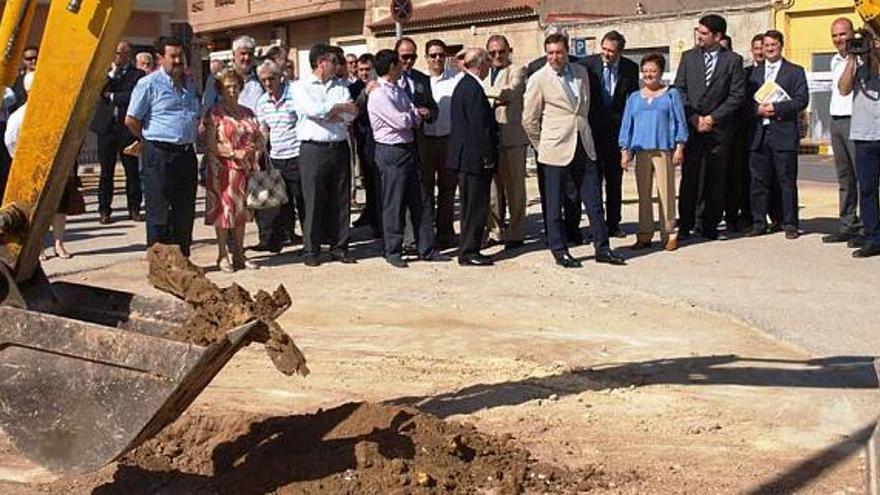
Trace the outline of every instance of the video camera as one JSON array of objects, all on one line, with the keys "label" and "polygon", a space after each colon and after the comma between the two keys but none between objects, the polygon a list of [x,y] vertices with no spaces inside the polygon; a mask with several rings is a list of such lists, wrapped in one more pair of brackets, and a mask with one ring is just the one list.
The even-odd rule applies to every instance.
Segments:
[{"label": "video camera", "polygon": [[846,48],[847,54],[864,55],[869,54],[872,48],[873,37],[870,31],[864,28],[862,28],[855,31],[853,38],[847,40]]}]

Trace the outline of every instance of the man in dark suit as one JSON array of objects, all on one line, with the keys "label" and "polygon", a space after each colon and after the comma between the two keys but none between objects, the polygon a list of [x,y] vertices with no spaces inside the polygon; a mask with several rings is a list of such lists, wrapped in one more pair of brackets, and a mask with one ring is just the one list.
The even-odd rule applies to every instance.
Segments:
[{"label": "man in dark suit", "polygon": [[809,92],[804,69],[782,58],[783,34],[775,29],[764,34],[763,44],[764,62],[753,70],[748,83],[750,88],[756,91],[763,86],[772,82],[784,90],[788,97],[775,102],[766,100],[753,106],[756,127],[751,143],[750,169],[752,178],[751,188],[753,228],[746,234],[750,236],[763,235],[767,230],[768,196],[775,177],[781,192],[783,216],[783,227],[786,239],[796,239],[798,235],[797,153],[799,142],[798,122],[799,114],[809,104]]},{"label": "man in dark suit", "polygon": [[697,46],[683,53],[674,84],[681,92],[691,132],[686,148],[685,161],[682,171],[679,207],[679,239],[687,239],[695,225],[698,194],[702,185],[704,203],[702,236],[707,239],[718,239],[717,227],[721,220],[724,207],[727,170],[735,128],[740,124],[737,120],[745,93],[745,87],[742,58],[735,53],[722,49],[719,42],[726,33],[726,21],[721,17],[713,14],[700,18],[696,31]]},{"label": "man in dark suit", "polygon": [[588,56],[583,62],[588,70],[593,103],[590,108],[590,123],[594,138],[598,160],[598,167],[601,179],[605,184],[606,221],[609,237],[626,237],[620,228],[622,203],[622,184],[623,170],[620,165],[621,157],[618,141],[621,123],[627,99],[631,93],[639,90],[639,69],[636,63],[622,55],[626,42],[624,36],[616,31],[610,31],[601,40],[601,53]]},{"label": "man in dark suit", "polygon": [[145,73],[131,65],[132,54],[130,44],[124,40],[117,44],[115,56],[101,93],[100,99],[90,129],[98,135],[98,148],[101,170],[98,191],[98,207],[101,225],[111,223],[111,209],[114,190],[114,178],[117,158],[122,162],[126,178],[126,195],[129,218],[134,221],[144,221],[140,211],[142,196],[138,158],[122,151],[136,139],[124,124],[124,120],[132,92],[137,82]]},{"label": "man in dark suit", "polygon": [[485,266],[493,264],[492,258],[479,253],[488,217],[492,179],[498,160],[498,131],[494,113],[489,103],[482,85],[482,80],[488,75],[490,64],[488,53],[483,48],[471,48],[466,52],[464,60],[464,75],[456,86],[451,99],[451,133],[449,134],[446,167],[458,173],[458,180],[461,193],[461,230],[458,263],[464,266]]},{"label": "man in dark suit", "polygon": [[370,225],[374,239],[382,237],[381,210],[381,181],[375,160],[375,144],[367,110],[368,85],[373,82],[374,64],[374,56],[368,53],[358,57],[356,67],[357,80],[351,84],[349,88],[352,98],[358,106],[359,114],[353,124],[357,153],[361,169],[363,185],[366,197],[365,206],[358,219],[353,222],[354,228]]},{"label": "man in dark suit", "polygon": [[[398,54],[402,69],[402,73],[398,84],[402,87],[416,107],[421,109],[419,113],[422,123],[435,121],[439,113],[439,108],[433,96],[430,77],[426,74],[413,68],[418,58],[417,47],[412,38],[402,37],[395,43],[395,50]],[[420,169],[426,158],[423,154],[425,146],[421,144],[424,140],[424,126],[420,125],[416,137],[417,157]],[[408,222],[406,248],[409,252],[413,246],[414,236],[411,231],[411,222]],[[427,191],[431,206],[436,204],[436,196],[435,191]]]}]

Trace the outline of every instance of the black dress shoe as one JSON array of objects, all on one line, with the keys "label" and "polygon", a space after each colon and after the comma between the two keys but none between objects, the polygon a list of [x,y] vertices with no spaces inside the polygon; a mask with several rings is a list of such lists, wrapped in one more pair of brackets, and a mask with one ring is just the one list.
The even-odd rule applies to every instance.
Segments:
[{"label": "black dress shoe", "polygon": [[712,229],[704,228],[700,236],[707,240],[719,240],[719,233],[717,229]]},{"label": "black dress shoe", "polygon": [[321,262],[318,254],[311,254],[305,257],[304,262],[305,266],[314,267],[320,266]]},{"label": "black dress shoe", "polygon": [[268,252],[274,254],[278,254],[282,251],[282,247],[279,245],[269,245],[260,243],[249,248],[250,250],[258,252]]},{"label": "black dress shoe", "polygon": [[436,249],[435,249],[425,255],[420,255],[420,260],[428,262],[445,262],[450,261],[451,258],[443,254]]},{"label": "black dress shoe", "polygon": [[99,223],[103,225],[107,225],[112,223],[112,220],[111,216],[109,212],[101,212],[99,218]]},{"label": "black dress shoe", "polygon": [[853,237],[847,241],[847,246],[850,248],[862,248],[864,245],[864,237],[862,236],[855,236]]},{"label": "black dress shoe", "polygon": [[692,235],[690,229],[679,229],[678,235],[678,239],[681,240],[686,240],[690,239]]},{"label": "black dress shoe", "polygon": [[129,218],[131,221],[138,222],[144,222],[144,218],[142,214],[138,212],[130,212],[129,214]]},{"label": "black dress shoe", "polygon": [[726,231],[729,233],[737,233],[741,232],[741,227],[739,221],[735,220],[729,220],[727,221],[726,222]]},{"label": "black dress shoe", "polygon": [[369,218],[365,215],[361,215],[359,218],[352,223],[352,227],[354,228],[358,228],[366,226],[370,224],[371,223]]},{"label": "black dress shoe", "polygon": [[466,255],[459,256],[458,261],[459,266],[490,266],[495,264],[491,257],[480,254],[470,254]]},{"label": "black dress shoe", "polygon": [[331,253],[331,260],[339,262],[343,264],[353,264],[357,263],[356,259],[350,256],[347,252],[343,251],[335,251]]},{"label": "black dress shoe", "polygon": [[418,254],[418,250],[415,244],[405,244],[402,249],[402,254],[405,256],[417,256]]},{"label": "black dress shoe", "polygon": [[754,226],[743,235],[746,237],[753,237],[762,236],[766,234],[767,234],[766,228],[762,227]]},{"label": "black dress shoe", "polygon": [[386,262],[393,266],[397,268],[407,268],[408,264],[406,260],[404,260],[401,256],[398,255],[394,256],[386,257]]},{"label": "black dress shoe", "polygon": [[843,243],[848,241],[853,238],[853,234],[842,232],[836,232],[822,237],[822,242],[830,244],[835,243]]},{"label": "black dress shoe", "polygon": [[774,233],[779,232],[783,230],[783,226],[781,222],[778,222],[772,221],[769,226],[768,229],[770,233]]},{"label": "black dress shoe", "polygon": [[524,241],[520,240],[518,241],[509,241],[504,243],[504,249],[508,250],[512,249],[516,249],[521,247],[524,246]]},{"label": "black dress shoe", "polygon": [[608,233],[609,237],[614,238],[626,238],[626,234],[619,227],[608,228]]},{"label": "black dress shoe", "polygon": [[626,260],[622,257],[617,255],[610,251],[606,253],[597,254],[594,260],[598,263],[602,263],[620,266],[626,265]]},{"label": "black dress shoe", "polygon": [[858,249],[851,254],[855,258],[865,258],[880,255],[880,245],[876,245],[874,246],[868,246]]},{"label": "black dress shoe", "polygon": [[794,240],[798,238],[799,237],[799,233],[797,229],[795,228],[786,228],[785,231],[785,238],[789,240]]},{"label": "black dress shoe", "polygon": [[567,252],[563,252],[561,253],[553,253],[555,260],[556,264],[565,268],[578,268],[582,267],[582,263],[578,260],[573,257]]}]

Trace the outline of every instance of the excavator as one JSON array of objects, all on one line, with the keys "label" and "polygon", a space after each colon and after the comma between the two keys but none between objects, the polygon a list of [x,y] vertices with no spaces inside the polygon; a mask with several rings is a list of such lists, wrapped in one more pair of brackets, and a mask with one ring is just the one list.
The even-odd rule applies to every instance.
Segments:
[{"label": "excavator", "polygon": [[[0,427],[22,454],[53,471],[80,472],[94,470],[123,456],[177,418],[239,349],[247,343],[256,323],[247,323],[228,332],[225,338],[205,347],[162,338],[168,328],[186,321],[192,309],[178,301],[152,299],[125,292],[64,282],[50,283],[39,264],[39,253],[98,99],[105,74],[131,13],[134,0],[52,0],[40,48],[40,58],[0,215]],[[6,0],[0,27],[0,86],[12,86],[39,0]],[[859,14],[880,33],[880,0],[856,0]]]},{"label": "excavator", "polygon": [[[40,58],[0,214],[0,427],[23,455],[54,472],[84,472],[98,469],[144,442],[178,417],[240,348],[247,344],[257,322],[241,324],[210,345],[202,346],[162,338],[170,327],[184,323],[193,310],[181,301],[152,299],[121,291],[48,280],[39,263],[42,244],[91,119],[108,68],[132,10],[133,0],[52,0],[40,48]],[[39,0],[6,0],[0,30],[0,86],[12,86]]]}]

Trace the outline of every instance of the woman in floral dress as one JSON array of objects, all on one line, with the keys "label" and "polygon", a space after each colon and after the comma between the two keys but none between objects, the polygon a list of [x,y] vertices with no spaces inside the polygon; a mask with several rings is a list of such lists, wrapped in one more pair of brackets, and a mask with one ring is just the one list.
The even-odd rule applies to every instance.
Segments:
[{"label": "woman in floral dress", "polygon": [[[238,104],[238,97],[244,81],[233,69],[227,69],[218,74],[215,80],[220,99],[209,111],[205,119],[205,138],[208,155],[206,186],[207,195],[206,224],[215,226],[218,243],[218,256],[217,265],[220,270],[227,273],[243,268],[255,269],[259,266],[245,257],[243,244],[246,223],[252,218],[246,206],[246,191],[248,179],[258,168],[260,157],[264,149],[264,141],[256,118],[252,111]],[[229,246],[232,250],[231,259],[227,247],[230,234],[232,239]]]}]

